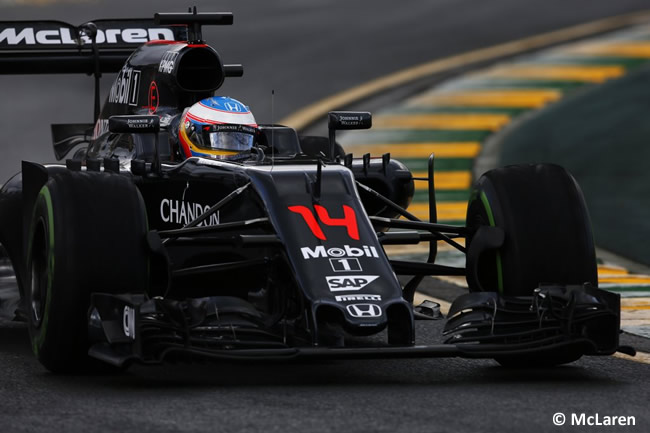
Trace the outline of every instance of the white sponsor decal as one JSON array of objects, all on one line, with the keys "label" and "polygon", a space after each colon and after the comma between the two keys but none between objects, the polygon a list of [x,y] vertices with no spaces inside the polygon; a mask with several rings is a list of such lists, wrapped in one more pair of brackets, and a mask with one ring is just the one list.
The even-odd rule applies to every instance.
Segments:
[{"label": "white sponsor decal", "polygon": [[168,74],[172,73],[174,69],[175,63],[176,57],[177,59],[179,53],[175,51],[167,51],[163,56],[159,64],[158,72]]},{"label": "white sponsor decal", "polygon": [[140,82],[141,71],[125,66],[119,73],[111,88],[108,100],[109,103],[122,104],[126,104],[136,107]]},{"label": "white sponsor decal", "polygon": [[334,292],[339,291],[355,291],[360,290],[378,278],[380,276],[372,275],[356,275],[352,276],[331,276],[325,277],[329,287],[330,291]]},{"label": "white sponsor decal", "polygon": [[381,307],[375,304],[354,304],[346,306],[346,309],[352,317],[361,318],[370,318],[379,317],[382,315],[382,311]]},{"label": "white sponsor decal", "polygon": [[349,294],[347,295],[339,295],[335,296],[336,301],[340,302],[361,301],[381,301],[381,295],[359,294]]},{"label": "white sponsor decal", "polygon": [[352,272],[356,271],[359,272],[363,270],[357,258],[330,258],[329,261],[332,268],[334,272]]},{"label": "white sponsor decal", "polygon": [[352,247],[348,245],[344,245],[343,248],[335,247],[326,249],[324,246],[318,246],[313,249],[306,247],[300,248],[304,259],[317,258],[326,258],[330,257],[333,258],[356,257],[366,257],[379,258],[376,248],[372,246],[368,246],[364,245],[360,247]]},{"label": "white sponsor decal", "polygon": [[135,339],[135,310],[129,306],[125,306],[123,312],[123,328],[124,334],[132,339]]},{"label": "white sponsor decal", "polygon": [[[163,199],[160,204],[160,213],[162,221],[185,225],[192,221],[199,216],[210,209],[210,205],[202,206],[201,204],[175,200],[167,199]],[[199,227],[202,226],[218,225],[220,219],[219,210],[206,220],[198,224]]]},{"label": "white sponsor decal", "polygon": [[[0,44],[5,43],[8,45],[18,45],[22,44],[31,45],[41,44],[46,45],[78,44],[73,37],[69,28],[50,29],[35,31],[35,28],[28,27],[23,29],[9,28],[3,29],[0,33]],[[124,29],[106,29],[97,31],[96,42],[100,44],[145,43],[151,40],[174,40],[174,34],[171,29],[159,28],[152,28],[148,29],[138,28],[128,28]],[[84,44],[90,44],[91,40],[86,36],[82,36],[81,39]]]}]

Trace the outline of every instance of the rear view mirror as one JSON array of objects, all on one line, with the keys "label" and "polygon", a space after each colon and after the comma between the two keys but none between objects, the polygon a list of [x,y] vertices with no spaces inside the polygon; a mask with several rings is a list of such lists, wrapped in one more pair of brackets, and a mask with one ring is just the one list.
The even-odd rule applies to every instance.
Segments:
[{"label": "rear view mirror", "polygon": [[344,111],[331,111],[328,116],[329,142],[329,156],[332,161],[335,159],[336,151],[336,130],[344,130],[367,129],[371,128],[372,124],[372,116],[370,112]]},{"label": "rear view mirror", "polygon": [[329,113],[328,128],[331,130],[343,130],[366,129],[372,128],[372,116],[370,112],[342,111],[333,111]]},{"label": "rear view mirror", "polygon": [[113,133],[157,133],[160,129],[160,118],[155,115],[117,115],[109,117],[109,131]]},{"label": "rear view mirror", "polygon": [[154,158],[152,162],[152,172],[161,175],[161,168],[159,152],[159,142],[160,118],[155,115],[117,115],[109,117],[109,131],[113,133],[153,133],[155,138],[154,151]]}]

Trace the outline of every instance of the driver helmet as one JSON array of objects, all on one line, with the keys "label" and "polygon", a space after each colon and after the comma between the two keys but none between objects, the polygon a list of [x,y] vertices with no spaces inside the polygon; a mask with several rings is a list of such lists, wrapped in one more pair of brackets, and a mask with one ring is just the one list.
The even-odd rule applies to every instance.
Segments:
[{"label": "driver helmet", "polygon": [[179,140],[183,154],[187,158],[194,156],[207,157],[218,159],[241,159],[249,156],[257,131],[257,124],[253,115],[247,106],[230,97],[211,97],[199,101],[186,110],[181,117],[179,128]]}]

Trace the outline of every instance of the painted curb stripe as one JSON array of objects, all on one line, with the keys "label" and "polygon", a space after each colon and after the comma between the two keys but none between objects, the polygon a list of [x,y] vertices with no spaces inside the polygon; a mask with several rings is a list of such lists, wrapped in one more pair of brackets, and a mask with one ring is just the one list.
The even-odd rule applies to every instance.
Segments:
[{"label": "painted curb stripe", "polygon": [[[438,172],[434,172],[434,182],[436,190],[456,190],[461,189],[466,190],[470,188],[472,179],[471,171],[440,171]],[[428,187],[427,182],[416,182],[415,185],[416,190],[426,190]],[[429,174],[426,172],[414,172],[412,176],[417,177],[426,178]],[[439,206],[442,203],[438,203]]]},{"label": "painted curb stripe", "polygon": [[[465,171],[469,172],[473,169],[474,162],[474,158],[446,158],[436,157],[434,164],[434,171],[442,172],[445,171]],[[407,166],[412,172],[419,171],[428,171],[428,161],[421,158],[420,159],[414,158],[402,158],[396,155],[394,157]]]},{"label": "painted curb stripe", "polygon": [[560,99],[563,94],[557,90],[525,89],[504,89],[502,90],[495,90],[457,91],[425,95],[419,98],[414,99],[408,104],[411,106],[424,106],[428,105],[445,106],[460,106],[473,107],[477,106],[486,107],[523,108],[538,108]]},{"label": "painted curb stripe", "polygon": [[405,159],[414,158],[428,158],[431,153],[435,154],[436,158],[473,158],[477,156],[481,148],[481,144],[478,142],[427,142],[423,143],[410,143],[406,144],[394,143],[368,144],[364,145],[350,146],[347,150],[356,154],[363,154],[368,153],[374,154],[392,153],[390,155],[403,162]]},{"label": "painted curb stripe", "polygon": [[470,107],[466,106],[423,106],[401,106],[388,109],[383,113],[388,114],[405,114],[438,113],[490,113],[505,114],[511,117],[514,117],[528,110],[527,108],[494,107],[492,106],[474,106]]},{"label": "painted curb stripe", "polygon": [[[444,202],[438,203],[437,212],[439,220],[464,220],[467,212],[467,201],[461,202]],[[425,203],[414,203],[409,207],[409,211],[419,218],[428,220],[428,212],[429,206]]]},{"label": "painted curb stripe", "polygon": [[601,83],[607,80],[619,77],[625,73],[625,68],[618,65],[606,66],[562,65],[546,65],[542,64],[526,65],[518,65],[516,64],[492,70],[486,73],[486,76],[504,78],[553,80],[578,81]]},{"label": "painted curb stripe", "polygon": [[[436,190],[436,199],[439,203],[446,202],[468,202],[470,195],[470,189],[464,190]],[[414,203],[421,202],[427,202],[428,198],[428,190],[416,190],[413,199]]]},{"label": "painted curb stripe", "polygon": [[[465,130],[393,130],[389,129],[381,130],[376,130],[372,129],[364,132],[350,133],[345,136],[346,140],[343,144],[346,148],[350,145],[376,143],[410,143],[433,142],[481,142],[491,134],[491,131],[487,131],[475,130],[471,131]],[[353,151],[353,147],[349,148]]]},{"label": "painted curb stripe", "polygon": [[376,116],[373,120],[373,127],[376,129],[403,128],[408,129],[445,129],[474,130],[482,130],[497,131],[510,121],[510,116],[502,114],[478,114],[474,113],[464,114],[457,114],[441,113],[439,114],[422,114],[400,115],[384,115]]},{"label": "painted curb stripe", "polygon": [[613,56],[627,58],[650,58],[650,42],[606,42],[606,43],[583,45],[567,49],[565,52],[570,54],[598,56]]},{"label": "painted curb stripe", "polygon": [[[472,79],[462,80],[445,90],[445,92],[467,92],[494,91],[505,92],[509,91],[513,92],[518,91],[553,91],[561,94],[586,84],[582,81],[568,80],[554,80],[542,79],[520,78],[504,78],[496,76],[484,75],[478,75]],[[496,105],[476,106],[471,109],[481,108],[486,109],[486,108],[501,109],[507,108],[516,109],[516,108],[525,109],[538,108],[544,105],[544,103],[538,107],[500,107]],[[550,103],[555,101],[547,101]]]},{"label": "painted curb stripe", "polygon": [[615,57],[595,55],[582,55],[563,51],[561,52],[554,53],[546,57],[532,58],[527,60],[527,63],[532,64],[554,64],[558,65],[562,64],[581,65],[618,65],[623,67],[626,69],[631,69],[639,66],[648,60],[644,58],[624,57]]},{"label": "painted curb stripe", "polygon": [[613,357],[625,360],[643,363],[650,364],[650,354],[642,352],[638,352],[637,351],[636,356],[633,357],[625,354],[619,353],[618,352],[612,355]]},{"label": "painted curb stripe", "polygon": [[650,276],[638,275],[630,275],[626,277],[606,277],[600,278],[600,281],[605,284],[609,283],[624,284],[646,284],[650,285]]}]

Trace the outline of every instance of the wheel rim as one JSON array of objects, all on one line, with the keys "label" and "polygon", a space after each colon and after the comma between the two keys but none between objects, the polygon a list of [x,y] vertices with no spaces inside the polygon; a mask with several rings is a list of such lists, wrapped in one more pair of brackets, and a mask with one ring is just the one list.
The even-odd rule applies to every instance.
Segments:
[{"label": "wheel rim", "polygon": [[37,329],[41,324],[43,319],[45,307],[47,300],[47,256],[45,248],[44,235],[44,231],[42,221],[40,221],[39,228],[35,234],[32,247],[31,266],[30,305],[32,322]]}]

